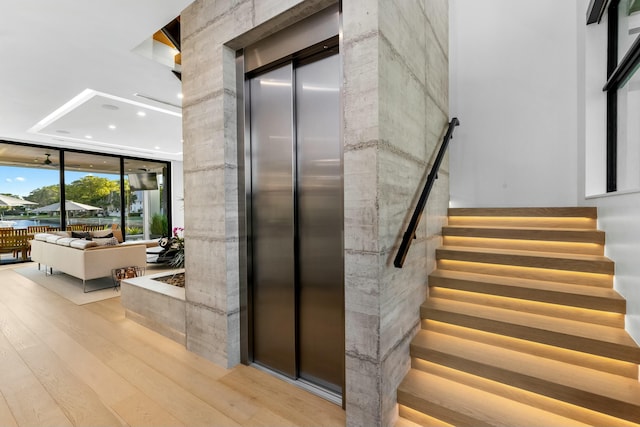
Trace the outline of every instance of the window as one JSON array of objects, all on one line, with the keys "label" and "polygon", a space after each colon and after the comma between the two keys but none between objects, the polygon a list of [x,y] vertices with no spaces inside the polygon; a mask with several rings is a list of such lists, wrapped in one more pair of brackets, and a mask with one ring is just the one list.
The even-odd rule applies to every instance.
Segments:
[{"label": "window", "polygon": [[640,189],[640,121],[636,119],[640,113],[640,73],[636,72],[640,64],[640,0],[613,0],[608,7],[608,49],[607,72],[608,80],[603,90],[607,92],[607,192],[636,189]]},{"label": "window", "polygon": [[125,159],[124,164],[125,192],[127,203],[125,210],[125,217],[127,233],[131,240],[155,238],[169,235],[169,222],[167,172],[167,167],[165,163],[159,162]]},{"label": "window", "polygon": [[0,203],[0,220],[3,226],[12,226],[18,228],[26,228],[30,226],[40,226],[61,227],[60,216],[58,209],[60,198],[60,153],[57,149],[7,144],[0,141],[0,193],[28,201],[27,203],[9,205]]},{"label": "window", "polygon": [[72,152],[66,152],[64,158],[64,166],[66,225],[66,229],[74,229],[70,226],[93,226],[101,228],[108,227],[114,224],[120,226],[121,221],[120,208],[120,162],[117,157],[95,154]]},{"label": "window", "polygon": [[[32,225],[46,225],[70,229],[76,227],[106,227],[117,225],[122,229],[126,240],[147,239],[169,234],[171,222],[170,167],[168,162],[46,147],[0,140],[0,193],[24,199],[27,203],[16,206],[0,206],[0,221],[22,228]],[[60,200],[65,200],[65,209],[60,210]]]}]

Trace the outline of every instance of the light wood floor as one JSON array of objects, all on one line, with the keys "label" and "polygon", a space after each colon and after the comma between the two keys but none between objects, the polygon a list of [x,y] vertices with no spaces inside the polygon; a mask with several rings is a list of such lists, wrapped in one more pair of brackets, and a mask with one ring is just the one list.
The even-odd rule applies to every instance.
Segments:
[{"label": "light wood floor", "polygon": [[345,413],[340,407],[253,368],[241,365],[229,370],[219,367],[188,351],[182,346],[126,319],[119,298],[78,306],[37,285],[3,265],[0,269],[0,426],[188,426],[345,426]]}]

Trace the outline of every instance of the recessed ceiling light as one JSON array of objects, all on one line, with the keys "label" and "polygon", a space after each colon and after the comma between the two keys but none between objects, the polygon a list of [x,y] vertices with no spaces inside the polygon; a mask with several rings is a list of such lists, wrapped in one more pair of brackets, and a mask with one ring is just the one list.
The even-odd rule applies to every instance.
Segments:
[{"label": "recessed ceiling light", "polygon": [[138,111],[137,114],[138,116],[142,117],[146,116],[146,112],[142,111]]},{"label": "recessed ceiling light", "polygon": [[183,99],[184,96],[183,93],[178,93],[177,96],[179,99]]},{"label": "recessed ceiling light", "polygon": [[108,128],[112,130],[116,129],[116,125],[112,124],[111,124],[107,126],[109,127]]},{"label": "recessed ceiling light", "polygon": [[61,130],[56,130],[56,133],[63,134],[70,134],[70,132],[69,131],[60,129]]},{"label": "recessed ceiling light", "polygon": [[92,139],[92,135],[85,135],[85,138],[88,139]]},{"label": "recessed ceiling light", "polygon": [[157,150],[158,150],[162,147],[157,146],[153,147]]},{"label": "recessed ceiling light", "polygon": [[102,108],[109,110],[119,110],[119,107],[111,104],[104,104],[103,103]]}]

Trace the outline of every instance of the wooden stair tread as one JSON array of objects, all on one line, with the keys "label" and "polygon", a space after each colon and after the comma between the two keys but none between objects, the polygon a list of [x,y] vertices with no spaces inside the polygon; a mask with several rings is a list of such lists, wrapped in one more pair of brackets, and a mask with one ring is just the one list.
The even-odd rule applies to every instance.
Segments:
[{"label": "wooden stair tread", "polygon": [[411,345],[412,357],[418,357],[477,375],[536,393],[635,422],[640,422],[640,384],[637,380],[595,370],[512,350],[425,330],[418,332]]},{"label": "wooden stair tread", "polygon": [[520,230],[527,231],[540,231],[542,232],[547,231],[555,233],[565,233],[577,234],[581,233],[588,234],[606,234],[602,231],[589,228],[580,229],[578,228],[570,228],[552,227],[552,228],[536,226],[523,226],[501,225],[444,225],[443,229],[468,229],[491,230],[511,230],[516,231]]},{"label": "wooden stair tread", "polygon": [[614,274],[614,263],[607,257],[596,255],[572,254],[565,254],[550,252],[539,252],[520,250],[510,250],[487,248],[480,248],[453,246],[442,246],[436,250],[436,259],[442,259],[508,265],[586,272],[608,274]]},{"label": "wooden stair tread", "polygon": [[506,276],[499,276],[461,271],[436,269],[430,275],[430,277],[435,277],[465,280],[479,282],[493,283],[508,286],[520,287],[537,290],[544,290],[555,291],[572,294],[614,299],[614,300],[625,301],[624,298],[613,289],[581,285],[568,284],[560,282],[555,282],[521,278],[513,278]]},{"label": "wooden stair tread", "polygon": [[623,329],[587,324],[570,320],[553,318],[539,315],[492,307],[487,307],[461,302],[436,298],[429,298],[422,306],[423,310],[436,309],[459,313],[473,317],[483,317],[487,319],[500,321],[537,328],[553,332],[557,332],[624,345],[640,350],[636,344]]},{"label": "wooden stair tread", "polygon": [[426,427],[456,427],[451,424],[445,422],[436,418],[432,417],[408,407],[400,404],[398,405],[399,413],[399,417],[407,421],[414,423],[414,425]]},{"label": "wooden stair tread", "polygon": [[436,298],[428,298],[421,307],[422,318],[442,321],[524,339],[528,339],[551,345],[636,363],[640,363],[640,348],[627,333],[624,329],[598,325],[499,308],[481,306],[474,304]]},{"label": "wooden stair tread", "polygon": [[420,427],[420,425],[400,416],[394,425],[396,427]]},{"label": "wooden stair tread", "polygon": [[495,254],[500,255],[513,255],[539,257],[546,257],[556,259],[571,259],[589,261],[601,261],[613,263],[610,259],[604,256],[584,254],[558,254],[553,252],[541,253],[536,251],[516,250],[509,250],[489,248],[478,248],[454,246],[442,246],[437,250],[450,251],[461,251],[463,252]]},{"label": "wooden stair tread", "polygon": [[554,303],[549,303],[530,298],[528,293],[524,297],[500,296],[491,293],[470,291],[437,286],[430,288],[429,297],[468,303],[483,306],[499,308],[547,316],[551,318],[568,319],[585,323],[620,328],[624,328],[625,324],[624,314],[615,312],[573,306]]},{"label": "wooden stair tread", "polygon": [[497,226],[477,225],[479,226],[463,225],[450,225],[442,227],[443,236],[472,237],[510,239],[539,240],[569,242],[592,243],[603,244],[605,240],[605,235],[602,231],[591,229],[561,228],[529,227]]},{"label": "wooden stair tread", "polygon": [[630,362],[611,359],[611,358],[595,356],[591,354],[524,339],[520,339],[505,335],[443,322],[425,322],[422,329],[468,340],[475,341],[542,357],[560,361],[634,379],[638,379],[638,364]]},{"label": "wooden stair tread", "polygon": [[562,295],[568,296],[561,300],[563,305],[569,305],[577,307],[606,310],[622,313],[626,313],[626,300],[613,289],[584,285],[578,285],[522,278],[474,273],[462,271],[436,269],[430,275],[429,286],[446,286],[452,288],[478,292],[477,288],[483,285],[487,286],[492,295],[515,297],[527,297],[533,300],[551,303],[558,303]]},{"label": "wooden stair tread", "polygon": [[562,217],[585,218],[597,218],[597,208],[590,207],[514,207],[512,208],[449,208],[448,212],[449,216],[485,216],[508,217]]},{"label": "wooden stair tread", "polygon": [[580,426],[587,425],[582,423],[499,396],[486,392],[434,375],[411,368],[398,388],[398,402],[411,408],[432,414],[438,418],[450,423],[460,426],[559,426]]}]

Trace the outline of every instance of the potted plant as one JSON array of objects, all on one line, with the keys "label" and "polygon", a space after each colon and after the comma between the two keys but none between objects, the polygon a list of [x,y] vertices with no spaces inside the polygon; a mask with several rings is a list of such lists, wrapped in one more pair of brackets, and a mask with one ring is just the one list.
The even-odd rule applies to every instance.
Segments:
[{"label": "potted plant", "polygon": [[174,227],[173,232],[172,247],[175,251],[173,258],[170,262],[170,265],[175,268],[180,268],[184,267],[185,262],[184,245],[184,228],[180,227]]},{"label": "potted plant", "polygon": [[157,262],[169,264],[171,267],[178,268],[184,267],[185,260],[184,247],[185,240],[184,239],[184,228],[180,227],[174,227],[172,236],[160,238],[159,245],[163,250],[158,257]]},{"label": "potted plant", "polygon": [[150,227],[150,233],[152,237],[162,236],[166,235],[168,228],[168,220],[166,216],[158,213],[152,215],[149,225]]}]

